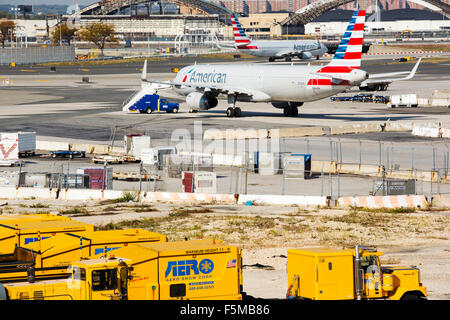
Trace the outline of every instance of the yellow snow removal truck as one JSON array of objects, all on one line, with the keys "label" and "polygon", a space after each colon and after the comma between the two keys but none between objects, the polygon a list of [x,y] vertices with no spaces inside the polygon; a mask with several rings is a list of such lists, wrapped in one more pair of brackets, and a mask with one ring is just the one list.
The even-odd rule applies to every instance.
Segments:
[{"label": "yellow snow removal truck", "polygon": [[82,260],[86,258],[93,259],[104,257],[108,253],[135,243],[163,242],[167,241],[167,236],[142,229],[128,229],[124,230],[88,231],[81,233],[69,233],[57,234],[48,238],[41,237],[38,233],[37,240],[21,246],[16,246],[12,254],[0,254],[0,283],[22,281],[26,281],[27,277],[27,270],[33,267],[37,278],[55,278],[66,277],[67,267],[74,261]]},{"label": "yellow snow removal truck", "polygon": [[407,299],[422,299],[427,297],[426,289],[421,282],[419,269],[412,267],[391,266],[387,267],[381,266],[379,258],[383,253],[378,251],[373,247],[367,247],[356,245],[355,249],[306,248],[302,249],[288,249],[288,286],[287,298],[293,298],[319,300],[374,299],[390,299],[394,300]]},{"label": "yellow snow removal truck", "polygon": [[109,257],[101,259],[89,259],[73,262],[68,267],[68,276],[64,279],[43,280],[35,278],[33,269],[29,269],[27,281],[4,283],[0,284],[0,299],[20,299],[45,300],[54,299],[89,300],[112,299],[149,300],[188,299],[196,300],[205,299],[238,299],[242,299],[242,274],[241,251],[237,247],[224,244],[213,239],[157,243],[133,244],[108,253]]},{"label": "yellow snow removal truck", "polygon": [[6,219],[0,220],[0,253],[12,253],[16,245],[19,246],[28,245],[38,241],[38,234],[42,239],[46,239],[62,233],[81,233],[94,230],[94,226],[90,224],[68,219],[62,219],[38,217],[34,218],[24,218],[18,217],[15,219]]},{"label": "yellow snow removal truck", "polygon": [[63,279],[37,280],[33,277],[32,271],[28,273],[28,282],[0,283],[0,300],[67,300],[118,300],[127,299],[127,295],[129,275],[129,268],[126,260],[119,258],[99,259],[85,260],[73,262],[68,268],[67,272],[69,276]]}]

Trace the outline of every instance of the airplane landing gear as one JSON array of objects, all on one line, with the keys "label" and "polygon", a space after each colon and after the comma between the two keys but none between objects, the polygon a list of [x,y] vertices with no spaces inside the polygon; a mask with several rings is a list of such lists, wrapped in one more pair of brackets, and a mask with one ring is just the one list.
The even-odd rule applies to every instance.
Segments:
[{"label": "airplane landing gear", "polygon": [[228,103],[230,107],[228,108],[227,109],[226,113],[228,118],[236,117],[240,117],[242,116],[242,112],[240,108],[235,106],[236,100],[236,95],[228,95]]},{"label": "airplane landing gear", "polygon": [[285,60],[287,62],[291,62],[292,60],[292,58],[290,57],[286,57]]},{"label": "airplane landing gear", "polygon": [[275,60],[275,58],[271,57],[269,58],[269,62],[274,62]]},{"label": "airplane landing gear", "polygon": [[298,108],[296,107],[286,107],[288,108],[283,108],[283,115],[289,117],[297,117],[298,115]]}]

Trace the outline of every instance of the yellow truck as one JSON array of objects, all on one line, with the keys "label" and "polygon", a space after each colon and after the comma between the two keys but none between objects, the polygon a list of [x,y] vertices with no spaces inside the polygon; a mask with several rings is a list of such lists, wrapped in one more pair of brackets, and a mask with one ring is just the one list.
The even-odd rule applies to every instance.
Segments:
[{"label": "yellow truck", "polygon": [[380,264],[379,258],[383,253],[377,251],[375,247],[368,247],[356,245],[355,249],[309,248],[288,250],[288,291],[286,295],[288,299],[298,298],[315,300],[380,299],[398,300],[403,299],[422,299],[427,297],[426,289],[422,284],[420,278],[420,270],[415,267],[390,266],[386,268]]},{"label": "yellow truck", "polygon": [[27,282],[0,283],[0,300],[123,300],[127,299],[128,290],[129,268],[125,259],[117,258],[104,258],[102,259],[90,259],[73,262],[68,268],[67,277],[63,279],[39,280],[35,279],[31,272]]},{"label": "yellow truck", "polygon": [[38,235],[37,240],[21,246],[16,246],[13,253],[0,255],[0,282],[25,281],[27,278],[27,270],[33,268],[37,277],[42,278],[58,278],[66,276],[67,267],[73,262],[87,258],[91,259],[105,257],[107,253],[111,253],[118,249],[132,244],[139,243],[163,242],[167,241],[167,236],[142,229],[127,229],[125,230],[93,231],[88,231],[81,233],[73,233],[57,234],[46,239],[43,238]]},{"label": "yellow truck", "polygon": [[153,243],[141,244],[122,248],[113,253],[130,260],[130,264],[133,268],[130,283],[129,298],[135,300],[143,299],[150,300],[187,299],[242,300],[242,252],[238,247],[225,244],[221,241],[213,239],[196,240]]},{"label": "yellow truck", "polygon": [[64,279],[44,280],[36,279],[32,269],[28,273],[28,281],[5,283],[0,284],[0,299],[37,299],[46,300],[50,299],[95,300],[107,299],[152,300],[188,299],[194,300],[207,299],[223,300],[242,299],[242,274],[241,251],[236,247],[224,244],[212,239],[157,243],[133,244],[117,250],[102,259],[86,259],[71,263],[68,269],[68,277]]},{"label": "yellow truck", "polygon": [[24,219],[17,218],[17,220],[11,219],[0,220],[0,253],[13,253],[15,246],[24,246],[38,241],[38,235],[40,235],[41,239],[46,239],[55,236],[55,235],[69,232],[72,233],[81,233],[95,230],[93,225],[73,220],[49,218],[45,219],[34,218]]}]

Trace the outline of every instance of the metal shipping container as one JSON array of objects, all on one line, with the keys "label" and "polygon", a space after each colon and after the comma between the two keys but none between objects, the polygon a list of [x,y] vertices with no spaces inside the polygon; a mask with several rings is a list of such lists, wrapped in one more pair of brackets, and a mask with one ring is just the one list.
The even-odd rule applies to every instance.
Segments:
[{"label": "metal shipping container", "polygon": [[78,174],[89,175],[89,188],[94,189],[113,189],[113,167],[106,167],[106,169],[103,167],[98,168],[92,167],[94,168],[78,168],[76,172]]}]

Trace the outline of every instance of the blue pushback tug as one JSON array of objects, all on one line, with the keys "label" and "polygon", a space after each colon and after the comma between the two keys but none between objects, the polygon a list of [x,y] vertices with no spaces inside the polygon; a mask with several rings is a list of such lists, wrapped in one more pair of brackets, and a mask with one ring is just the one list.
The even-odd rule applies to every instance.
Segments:
[{"label": "blue pushback tug", "polygon": [[128,108],[128,112],[132,112],[149,113],[165,111],[169,113],[177,113],[179,109],[179,103],[170,102],[166,99],[160,99],[160,96],[157,94],[145,94],[130,106]]}]

